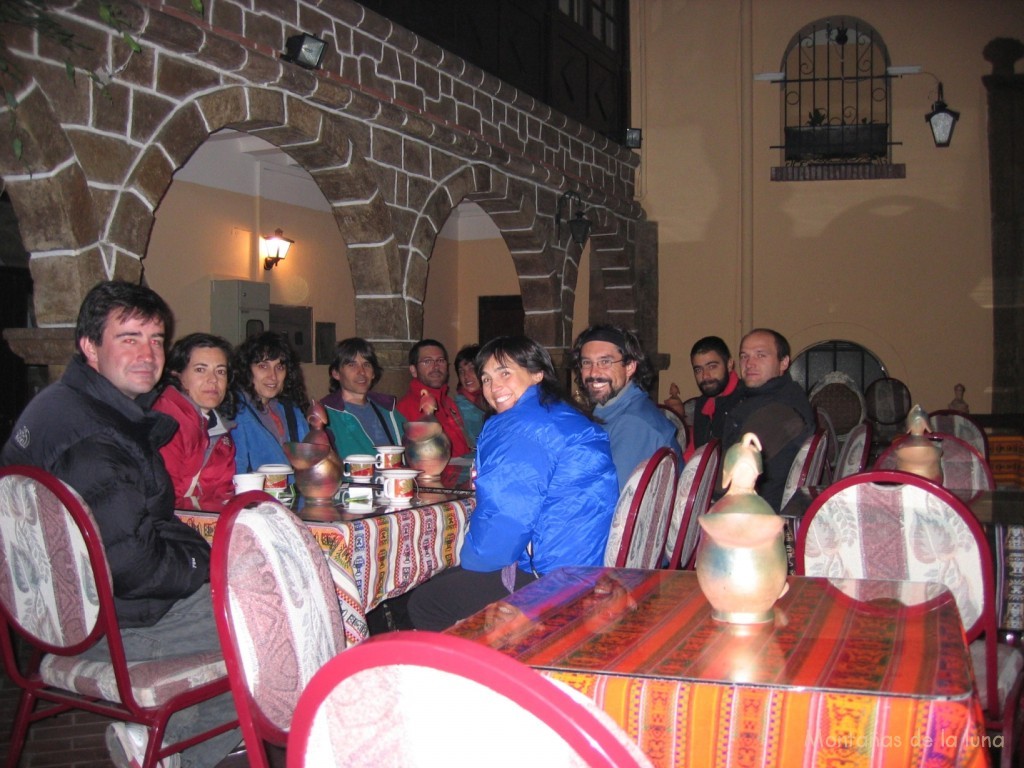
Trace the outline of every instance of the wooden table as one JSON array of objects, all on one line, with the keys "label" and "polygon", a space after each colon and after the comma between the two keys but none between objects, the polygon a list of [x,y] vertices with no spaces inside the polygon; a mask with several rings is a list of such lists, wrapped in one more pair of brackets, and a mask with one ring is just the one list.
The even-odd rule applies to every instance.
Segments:
[{"label": "wooden table", "polygon": [[449,633],[486,643],[589,695],[637,741],[656,766],[979,766],[989,764],[982,713],[974,691],[970,660],[954,598],[943,586],[929,584],[790,577],[788,593],[777,603],[774,624],[741,626],[715,622],[693,572],[568,567],[552,573],[450,629]]},{"label": "wooden table", "polygon": [[[385,600],[403,594],[444,569],[458,564],[461,547],[475,503],[475,498],[470,494],[458,491],[438,494],[420,493],[412,506],[400,509],[379,505],[370,511],[354,512],[342,506],[298,509],[299,513],[325,552],[339,594],[348,645],[354,644],[369,636],[365,614]],[[218,517],[216,513],[179,510],[177,516],[197,530],[210,542],[213,538]]]},{"label": "wooden table", "polygon": [[[997,623],[1000,628],[1008,632],[1024,634],[1024,488],[998,488],[992,491],[981,491],[949,488],[951,493],[964,501],[982,524],[991,549],[995,574]],[[809,504],[826,487],[805,487],[797,490],[780,513],[787,521],[787,531],[791,531],[794,542]]]}]

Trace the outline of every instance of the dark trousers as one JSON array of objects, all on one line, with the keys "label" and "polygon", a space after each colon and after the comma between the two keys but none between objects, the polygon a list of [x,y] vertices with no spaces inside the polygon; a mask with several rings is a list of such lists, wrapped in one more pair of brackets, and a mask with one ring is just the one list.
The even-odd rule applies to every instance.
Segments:
[{"label": "dark trousers", "polygon": [[[510,593],[502,582],[501,571],[481,572],[465,570],[458,566],[437,574],[412,592],[408,607],[411,620],[416,629],[435,631],[443,631],[457,622],[477,612],[491,603],[508,597]],[[517,569],[515,586],[517,590],[534,581],[536,576]]]}]

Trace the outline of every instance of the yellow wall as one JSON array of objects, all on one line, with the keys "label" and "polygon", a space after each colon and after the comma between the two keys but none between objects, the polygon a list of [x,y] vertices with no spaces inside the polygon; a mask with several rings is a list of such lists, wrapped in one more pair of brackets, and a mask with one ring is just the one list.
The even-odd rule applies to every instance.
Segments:
[{"label": "yellow wall", "polygon": [[[210,280],[239,279],[270,283],[270,303],[313,307],[313,322],[335,322],[338,341],[355,333],[354,295],[345,244],[330,213],[179,181],[173,182],[159,208],[145,262],[147,283],[167,300],[176,315],[176,336],[210,329]],[[255,233],[270,233],[279,226],[295,242],[287,259],[268,272],[260,264]],[[319,398],[327,394],[328,366],[302,365],[309,395]]]},{"label": "yellow wall", "polygon": [[[675,379],[686,396],[698,393],[689,369],[688,348],[700,335],[721,334],[735,351],[742,331],[757,325],[773,326],[789,337],[795,353],[819,341],[836,337],[860,343],[875,352],[926,409],[942,408],[953,397],[952,384],[962,380],[974,412],[989,412],[992,358],[991,282],[985,91],[980,78],[992,70],[981,50],[995,36],[1024,37],[1024,3],[1008,0],[956,0],[813,2],[786,0],[633,0],[633,124],[643,128],[639,201],[659,228],[660,350],[672,354],[672,367],[661,379],[661,398]],[[780,143],[779,85],[752,81],[755,73],[778,71],[789,40],[804,24],[839,13],[855,16],[874,26],[884,38],[894,65],[917,65],[942,77],[948,104],[962,114],[949,149],[935,149],[923,117],[935,99],[935,80],[925,74],[893,80],[893,114],[894,162],[906,163],[907,179],[887,181],[769,182],[770,167],[781,164],[779,152],[768,147]]]}]

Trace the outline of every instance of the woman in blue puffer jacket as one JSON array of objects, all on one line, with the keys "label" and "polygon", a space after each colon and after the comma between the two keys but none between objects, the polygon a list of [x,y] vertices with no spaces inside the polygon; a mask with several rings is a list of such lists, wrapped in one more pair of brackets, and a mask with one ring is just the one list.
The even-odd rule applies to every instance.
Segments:
[{"label": "woman in blue puffer jacket", "polygon": [[475,362],[486,399],[494,412],[485,423],[478,442],[476,487],[477,503],[460,555],[461,567],[447,570],[417,589],[409,600],[410,617],[417,628],[439,631],[555,568],[576,565],[601,565],[618,494],[618,485],[607,434],[563,396],[548,351],[527,337],[501,337],[484,344]]}]

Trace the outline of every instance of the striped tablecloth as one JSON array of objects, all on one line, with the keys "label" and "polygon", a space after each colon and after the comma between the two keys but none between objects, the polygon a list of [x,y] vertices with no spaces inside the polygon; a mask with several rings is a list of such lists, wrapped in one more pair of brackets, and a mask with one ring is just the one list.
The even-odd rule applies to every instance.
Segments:
[{"label": "striped tablecloth", "polygon": [[[306,522],[326,554],[340,599],[348,644],[357,643],[368,636],[365,614],[386,599],[401,595],[446,568],[459,563],[458,557],[475,501],[471,496],[463,499],[432,504],[359,519],[330,522]],[[209,541],[213,540],[218,514],[178,510],[177,516],[200,532]]]},{"label": "striped tablecloth", "polygon": [[952,595],[941,586],[903,582],[863,582],[790,577],[790,591],[777,603],[775,623],[746,627],[715,622],[693,572],[584,568],[558,570],[450,629],[450,633],[488,644],[588,694],[634,738],[656,766],[700,766],[979,766],[988,764],[987,743],[961,624]]}]

